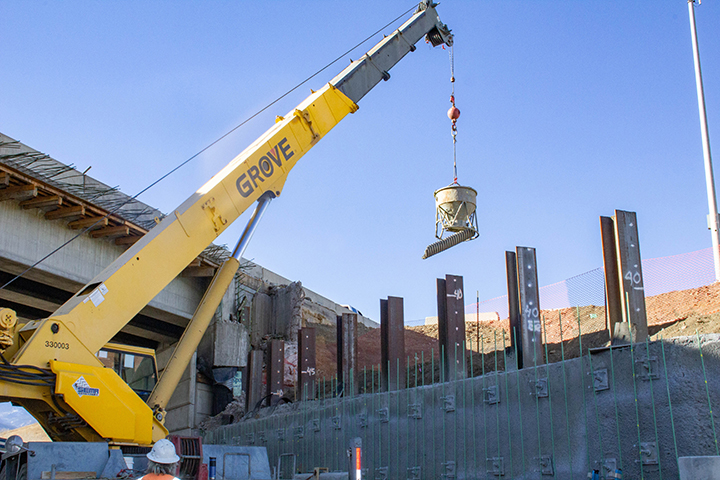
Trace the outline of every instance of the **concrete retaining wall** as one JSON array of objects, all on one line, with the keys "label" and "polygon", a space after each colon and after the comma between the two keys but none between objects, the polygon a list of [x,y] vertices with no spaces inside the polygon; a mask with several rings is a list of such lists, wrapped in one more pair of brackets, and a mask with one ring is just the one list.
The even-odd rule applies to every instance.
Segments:
[{"label": "concrete retaining wall", "polygon": [[300,470],[307,471],[318,465],[338,471],[347,470],[347,449],[352,438],[362,437],[364,465],[368,478],[567,478],[584,478],[594,468],[605,474],[618,468],[623,470],[625,478],[678,478],[677,456],[717,455],[717,443],[711,404],[720,402],[720,335],[711,335],[698,338],[691,337],[646,345],[601,350],[584,357],[536,368],[490,374],[465,380],[406,389],[395,392],[299,403],[265,412],[265,416],[206,432],[204,442],[267,446],[270,462],[275,465],[280,454],[296,453]]}]

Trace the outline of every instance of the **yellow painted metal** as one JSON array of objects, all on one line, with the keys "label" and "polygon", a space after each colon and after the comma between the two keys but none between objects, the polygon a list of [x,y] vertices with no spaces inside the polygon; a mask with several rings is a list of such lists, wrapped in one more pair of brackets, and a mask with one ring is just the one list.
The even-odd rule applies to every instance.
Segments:
[{"label": "yellow painted metal", "polygon": [[153,412],[131,388],[111,369],[100,366],[80,365],[63,362],[51,361],[50,368],[56,375],[56,394],[62,395],[64,401],[91,427],[102,437],[114,443],[134,443],[148,446],[160,438],[164,438],[168,433],[164,427],[159,429],[159,438],[154,438]]},{"label": "yellow painted metal", "polygon": [[113,343],[111,342],[104,345],[103,349],[117,351],[125,353],[140,355],[151,356],[155,360],[155,350],[150,348],[140,347],[136,346]]},{"label": "yellow painted metal", "polygon": [[8,308],[0,308],[0,352],[5,350],[13,345],[14,343],[13,337],[14,329],[17,323],[17,317],[15,312]]},{"label": "yellow painted metal", "polygon": [[[163,288],[168,284],[230,224],[268,189],[279,195],[287,175],[301,157],[347,114],[357,110],[357,106],[338,90],[328,84],[303,102],[281,122],[277,123],[181,205],[173,214],[168,216],[95,278],[86,288],[63,305],[45,322],[62,321],[90,351],[96,351],[106,343]],[[33,337],[27,342],[33,344],[38,341]],[[21,356],[16,362],[27,363]],[[41,347],[33,346],[29,350],[36,350]]]},{"label": "yellow painted metal", "polygon": [[[80,292],[63,305],[48,319],[30,322],[16,331],[15,339],[21,344],[10,348],[15,352],[10,363],[47,368],[50,364],[59,376],[55,393],[49,387],[0,382],[0,401],[11,400],[24,405],[43,425],[47,424],[49,412],[63,414],[56,406],[56,393],[64,395],[66,402],[98,435],[115,443],[148,444],[167,435],[167,431],[153,415],[151,410],[111,369],[103,369],[95,354],[220,234],[267,190],[279,196],[289,172],[303,155],[348,114],[357,111],[357,105],[329,83],[305,100],[233,160],[229,164],[95,278]],[[99,388],[99,396],[78,396],[72,387],[81,375],[91,388]],[[87,427],[77,427],[78,434],[87,440],[94,437]]]},{"label": "yellow painted metal", "polygon": [[[35,416],[52,437],[53,429],[48,423],[48,413],[61,418],[69,406],[89,427],[78,427],[77,436],[87,441],[109,440],[113,443],[127,443],[148,445],[168,435],[167,429],[153,417],[153,412],[114,370],[104,367],[94,353],[89,351],[61,321],[44,322],[36,329],[34,337],[40,338],[41,349],[25,351],[29,343],[24,344],[19,353],[29,361],[22,365],[33,365],[43,368],[49,368],[56,376],[55,391],[46,386],[26,385],[4,381],[0,382],[0,401],[12,401],[22,405]],[[116,344],[107,344],[107,348],[129,353],[154,355],[153,350]],[[79,395],[73,385],[81,376],[90,388],[98,388],[98,395]],[[63,352],[72,362],[57,361],[58,352]],[[62,408],[57,407],[61,402]]]},{"label": "yellow painted metal", "polygon": [[240,265],[237,259],[230,256],[217,271],[176,347],[168,364],[146,403],[155,410],[164,410],[199,344],[211,320]]},{"label": "yellow painted metal", "polygon": [[[54,319],[50,321],[29,322],[19,330],[18,335],[22,340],[29,330],[33,331],[29,341],[24,342],[14,357],[13,363],[17,365],[31,365],[47,369],[49,361],[53,360],[86,365],[92,365],[103,366],[96,357],[94,351],[90,351],[87,347],[77,336],[74,331],[70,328],[61,319]],[[0,396],[5,385],[3,381],[0,385]]]}]

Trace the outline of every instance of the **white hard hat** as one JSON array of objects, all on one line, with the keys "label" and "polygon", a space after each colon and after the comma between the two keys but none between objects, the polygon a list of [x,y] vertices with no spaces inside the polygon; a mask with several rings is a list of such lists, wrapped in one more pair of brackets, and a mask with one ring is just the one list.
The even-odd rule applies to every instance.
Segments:
[{"label": "white hard hat", "polygon": [[168,439],[161,439],[153,446],[151,451],[147,454],[147,458],[156,463],[163,464],[170,464],[177,463],[181,458],[176,454],[175,447]]}]

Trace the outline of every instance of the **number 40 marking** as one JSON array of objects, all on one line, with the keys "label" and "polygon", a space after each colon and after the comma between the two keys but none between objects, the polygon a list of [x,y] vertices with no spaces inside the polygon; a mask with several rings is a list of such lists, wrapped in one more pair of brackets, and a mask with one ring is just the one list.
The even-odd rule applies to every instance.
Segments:
[{"label": "number 40 marking", "polygon": [[634,284],[640,284],[642,279],[640,273],[635,271],[634,275],[631,271],[629,271],[625,274],[624,278]]}]

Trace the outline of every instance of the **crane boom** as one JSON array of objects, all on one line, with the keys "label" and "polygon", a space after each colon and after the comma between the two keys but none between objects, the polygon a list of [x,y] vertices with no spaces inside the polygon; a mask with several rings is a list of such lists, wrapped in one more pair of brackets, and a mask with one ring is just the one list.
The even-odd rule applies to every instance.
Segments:
[{"label": "crane boom", "polygon": [[[354,62],[324,87],[310,96],[247,148],[139,241],[130,248],[63,305],[45,323],[56,320],[66,322],[81,342],[91,351],[97,351],[146,305],[219,235],[266,191],[279,195],[289,172],[303,155],[348,114],[358,110],[356,103],[381,80],[389,76],[388,71],[408,53],[422,37],[434,30],[448,31],[441,23],[433,7],[428,5],[424,10],[419,11],[395,32],[384,39],[359,60]],[[101,303],[92,302],[92,295]]]},{"label": "crane boom", "polygon": [[[357,110],[357,102],[381,80],[389,78],[388,71],[426,35],[433,45],[452,42],[449,30],[440,21],[432,3],[426,0],[408,21],[318,91],[313,93],[254,142],[48,318],[27,323],[19,331],[19,349],[11,360],[12,365],[50,367],[57,377],[55,391],[48,395],[47,386],[13,384],[0,380],[0,400],[8,399],[21,403],[43,423],[42,416],[59,413],[57,394],[86,424],[88,433],[80,433],[84,439],[107,438],[115,442],[149,444],[168,433],[153,417],[151,408],[140,409],[125,390],[104,374],[95,353],[109,341],[223,231],[266,192],[274,196],[280,195],[288,174],[302,156],[347,115]],[[119,406],[110,411],[103,402],[111,397],[120,403],[129,402],[133,407],[123,410],[123,416],[107,420],[93,412],[120,411]],[[79,376],[85,384],[100,390],[104,395],[80,395],[73,393]],[[68,347],[48,349],[47,345],[62,345]],[[137,409],[135,419],[126,418]]]}]

